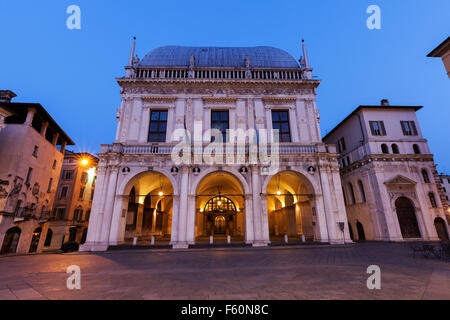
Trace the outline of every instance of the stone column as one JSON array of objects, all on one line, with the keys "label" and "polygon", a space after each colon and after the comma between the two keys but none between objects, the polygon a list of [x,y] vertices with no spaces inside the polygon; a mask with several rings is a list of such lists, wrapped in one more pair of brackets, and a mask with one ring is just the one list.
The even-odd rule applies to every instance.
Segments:
[{"label": "stone column", "polygon": [[175,245],[178,241],[178,232],[179,212],[179,204],[180,198],[178,195],[174,195],[173,198],[172,222],[171,231],[171,240],[170,245]]},{"label": "stone column", "polygon": [[119,230],[121,226],[125,226],[121,222],[126,219],[126,215],[122,217],[122,212],[124,209],[126,214],[126,209],[128,204],[128,197],[123,195],[116,195],[113,210],[113,215],[111,225],[111,229],[109,237],[109,241],[110,245],[116,245],[123,241],[119,237],[120,232]]},{"label": "stone column", "polygon": [[167,130],[166,137],[166,142],[170,142],[172,138],[172,135],[174,131],[175,119],[175,107],[176,106],[172,105],[168,107],[167,126],[166,132]]},{"label": "stone column", "polygon": [[188,244],[195,244],[195,234],[196,212],[196,196],[194,195],[188,195],[187,217],[187,224],[186,228],[187,232],[186,241],[187,239]]},{"label": "stone column", "polygon": [[337,230],[338,226],[334,216],[334,210],[331,197],[330,184],[328,174],[329,176],[329,171],[327,168],[321,167],[319,171],[322,190],[322,200],[323,198],[325,216],[329,242],[332,243],[341,243],[341,241],[337,235]]},{"label": "stone column", "polygon": [[116,196],[116,191],[118,175],[119,168],[120,167],[116,166],[111,167],[110,176],[105,203],[104,217],[102,226],[101,231],[100,245],[105,247],[107,249],[109,242],[109,236],[110,234],[112,221],[114,204]]},{"label": "stone column", "polygon": [[150,121],[150,115],[151,111],[149,106],[143,106],[142,108],[141,115],[140,130],[138,140],[141,143],[146,143],[148,140],[148,136]]},{"label": "stone column", "polygon": [[245,194],[245,243],[249,244],[253,242],[255,238],[254,237],[253,216],[252,195],[253,194]]},{"label": "stone column", "polygon": [[178,216],[179,219],[178,224],[178,233],[177,242],[173,244],[173,248],[188,248],[187,237],[186,239],[187,234],[188,198],[188,193],[189,187],[188,183],[189,177],[189,166],[182,166],[180,172],[181,171],[180,199],[180,203],[179,208],[180,208]]},{"label": "stone column", "polygon": [[100,232],[103,221],[104,197],[105,199],[107,185],[109,176],[107,170],[103,165],[99,165],[97,169],[97,175],[96,188],[92,205],[87,237],[85,244],[80,247],[80,251],[97,251],[103,248],[97,248],[96,245],[99,239]]},{"label": "stone column", "polygon": [[263,223],[266,220],[262,217],[264,216],[263,209],[264,204],[262,203],[261,194],[261,188],[259,171],[259,167],[256,165],[251,165],[252,183],[252,188],[253,204],[252,202],[253,210],[253,223],[254,237],[253,246],[266,246],[268,243],[268,239],[265,239],[265,235]]},{"label": "stone column", "polygon": [[139,203],[138,202],[138,206],[136,216],[136,227],[135,236],[137,237],[142,236],[143,217],[143,215],[144,205]]},{"label": "stone column", "polygon": [[289,109],[289,123],[291,130],[291,136],[292,142],[299,142],[298,128],[297,119],[296,113],[295,106],[290,106]]}]

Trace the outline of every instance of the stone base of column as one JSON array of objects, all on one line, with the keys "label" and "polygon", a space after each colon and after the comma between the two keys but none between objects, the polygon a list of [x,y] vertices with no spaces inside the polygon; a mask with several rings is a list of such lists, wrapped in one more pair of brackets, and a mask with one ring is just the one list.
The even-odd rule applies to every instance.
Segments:
[{"label": "stone base of column", "polygon": [[82,245],[81,245],[79,249],[80,252],[86,252],[90,251],[94,252],[95,251],[99,252],[103,251],[107,251],[107,250],[109,246],[110,245],[104,244],[86,243]]},{"label": "stone base of column", "polygon": [[172,245],[172,249],[187,249],[189,247],[189,243],[187,242],[171,242],[170,244]]},{"label": "stone base of column", "polygon": [[270,241],[262,240],[254,240],[252,243],[252,247],[264,247],[268,246],[271,242]]}]

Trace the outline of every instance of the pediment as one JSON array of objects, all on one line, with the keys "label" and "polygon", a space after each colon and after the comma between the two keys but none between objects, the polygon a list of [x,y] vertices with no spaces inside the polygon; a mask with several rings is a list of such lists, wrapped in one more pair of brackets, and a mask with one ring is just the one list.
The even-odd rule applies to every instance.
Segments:
[{"label": "pediment", "polygon": [[396,176],[384,182],[384,184],[403,185],[415,185],[416,183],[416,182],[408,178],[401,175],[396,175]]}]

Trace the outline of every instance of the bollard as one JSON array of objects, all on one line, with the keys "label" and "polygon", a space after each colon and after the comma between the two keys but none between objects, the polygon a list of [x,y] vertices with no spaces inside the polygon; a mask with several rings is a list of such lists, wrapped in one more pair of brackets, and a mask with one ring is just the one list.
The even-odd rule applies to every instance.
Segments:
[{"label": "bollard", "polygon": [[155,236],[152,236],[151,239],[151,245],[154,246],[155,244]]},{"label": "bollard", "polygon": [[284,237],[285,243],[288,243],[288,236],[286,233]]},{"label": "bollard", "polygon": [[231,237],[229,234],[227,237],[227,243],[230,244],[231,244]]},{"label": "bollard", "polygon": [[213,243],[213,235],[211,235],[210,238],[210,245],[214,244]]},{"label": "bollard", "polygon": [[305,237],[302,233],[301,239],[304,244],[306,241]]},{"label": "bollard", "polygon": [[136,246],[137,244],[137,237],[133,237],[133,246]]}]

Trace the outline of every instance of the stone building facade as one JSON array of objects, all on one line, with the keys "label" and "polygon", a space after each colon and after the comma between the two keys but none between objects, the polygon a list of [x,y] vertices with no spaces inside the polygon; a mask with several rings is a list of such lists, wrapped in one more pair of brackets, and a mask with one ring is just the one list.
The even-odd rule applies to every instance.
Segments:
[{"label": "stone building facade", "polygon": [[438,176],[432,154],[420,128],[416,112],[422,106],[391,106],[387,100],[383,100],[380,106],[360,106],[324,137],[324,142],[336,145],[340,154],[338,159],[341,169],[342,187],[345,199],[348,220],[353,239],[362,240],[396,241],[411,240],[424,240],[431,241],[448,238],[448,219],[446,215],[448,207]]},{"label": "stone building facade", "polygon": [[48,226],[47,246],[43,247],[45,251],[52,251],[60,249],[63,242],[76,242],[80,244],[84,243],[86,239],[88,225],[96,182],[96,167],[98,162],[98,158],[88,153],[77,153],[67,150],[64,152],[64,158],[55,195],[52,216]]},{"label": "stone building facade", "polygon": [[441,58],[447,73],[447,74],[450,79],[450,37],[449,37],[439,45],[431,52],[426,56],[431,57],[439,57]]},{"label": "stone building facade", "polygon": [[[305,46],[299,64],[291,55],[280,49],[269,47],[235,48],[169,46],[152,50],[141,61],[134,55],[134,40],[125,77],[118,78],[122,100],[116,116],[118,123],[114,144],[100,146],[97,186],[90,219],[87,240],[80,250],[106,250],[108,246],[134,242],[147,243],[153,239],[170,243],[173,248],[184,248],[210,239],[244,243],[255,246],[265,246],[286,236],[288,240],[342,243],[350,241],[335,146],[322,143],[319,127],[319,111],[316,106],[316,89],[321,81],[313,79]],[[212,141],[218,143],[228,130],[238,130],[238,138],[254,129],[258,137],[252,136],[243,145],[227,144],[237,155],[230,160],[226,148],[211,145]],[[271,140],[274,133],[262,130],[279,129],[279,149],[266,148],[268,158],[252,158],[257,152],[252,147],[255,142],[261,146],[263,140]],[[212,147],[217,158],[212,160],[204,155]],[[181,139],[183,148],[179,148]]]},{"label": "stone building facade", "polygon": [[53,201],[62,164],[65,145],[73,145],[72,141],[39,103],[19,103],[10,101],[16,95],[8,90],[2,90],[0,94],[0,107],[8,112],[2,120],[0,135],[0,246],[1,254],[16,253],[41,252],[44,247],[48,224],[47,222],[53,206]]}]

